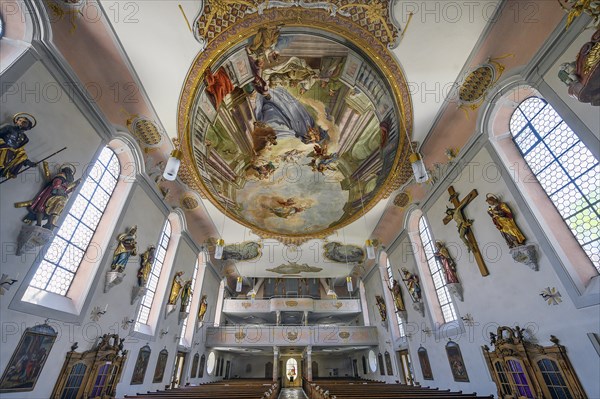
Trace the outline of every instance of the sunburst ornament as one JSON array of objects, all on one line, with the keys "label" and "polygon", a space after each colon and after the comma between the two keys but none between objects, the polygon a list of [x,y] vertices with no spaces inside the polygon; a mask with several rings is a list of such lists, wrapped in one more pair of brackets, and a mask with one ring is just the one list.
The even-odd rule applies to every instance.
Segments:
[{"label": "sunburst ornament", "polygon": [[562,302],[561,295],[559,291],[554,287],[550,288],[551,287],[547,287],[539,294],[543,299],[547,301],[548,305],[557,305]]}]

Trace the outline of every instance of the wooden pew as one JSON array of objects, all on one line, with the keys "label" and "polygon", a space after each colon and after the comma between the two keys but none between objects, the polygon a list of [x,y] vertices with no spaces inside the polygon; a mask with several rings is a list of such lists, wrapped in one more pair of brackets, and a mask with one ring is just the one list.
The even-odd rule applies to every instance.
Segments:
[{"label": "wooden pew", "polygon": [[193,399],[230,399],[234,398],[247,399],[277,399],[280,389],[279,384],[268,380],[228,380],[194,386],[188,386],[180,388],[143,393],[139,393],[134,396],[125,395],[126,398],[163,399],[192,398]]},{"label": "wooden pew", "polygon": [[303,380],[303,386],[305,391],[310,399],[363,399],[367,398],[372,399],[397,399],[401,398],[424,399],[449,399],[472,398],[492,398],[492,396],[479,396],[475,393],[462,393],[461,391],[455,392],[448,390],[444,390],[398,384],[386,384],[379,382],[353,379],[349,380],[337,379],[323,379],[310,382]]}]

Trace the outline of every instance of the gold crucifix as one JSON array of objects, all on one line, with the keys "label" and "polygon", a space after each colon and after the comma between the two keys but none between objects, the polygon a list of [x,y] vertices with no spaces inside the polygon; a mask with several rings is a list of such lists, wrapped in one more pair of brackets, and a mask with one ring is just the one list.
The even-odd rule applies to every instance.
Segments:
[{"label": "gold crucifix", "polygon": [[456,222],[459,235],[461,239],[467,247],[468,251],[473,253],[474,256],[480,270],[482,276],[487,276],[489,273],[479,249],[471,228],[473,220],[466,218],[463,213],[463,209],[478,195],[477,190],[473,189],[462,201],[459,201],[458,196],[452,185],[448,189],[450,196],[449,200],[454,206],[454,208],[447,208],[446,215],[443,220],[444,225],[448,224],[452,219]]}]

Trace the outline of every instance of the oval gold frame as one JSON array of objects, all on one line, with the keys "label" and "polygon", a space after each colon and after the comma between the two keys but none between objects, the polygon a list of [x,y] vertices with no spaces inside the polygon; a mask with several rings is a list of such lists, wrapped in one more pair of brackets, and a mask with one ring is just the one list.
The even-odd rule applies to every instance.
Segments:
[{"label": "oval gold frame", "polygon": [[[413,121],[411,99],[403,72],[393,54],[376,37],[347,18],[329,13],[319,9],[287,9],[273,8],[264,11],[262,15],[250,14],[212,40],[203,52],[197,55],[187,74],[178,105],[178,136],[183,154],[182,162],[191,172],[191,181],[186,183],[203,191],[199,194],[204,198],[208,198],[214,206],[233,220],[250,229],[262,238],[272,238],[287,243],[299,244],[311,239],[328,237],[337,230],[354,222],[376,205],[381,199],[386,198],[399,186],[397,180],[402,178],[403,167],[408,161],[410,147],[407,143],[407,136],[411,136]],[[390,86],[397,106],[396,110],[399,120],[398,147],[391,170],[371,200],[364,204],[364,208],[334,226],[315,232],[300,234],[283,234],[266,230],[234,215],[225,208],[205,187],[194,160],[190,120],[193,106],[203,79],[204,71],[215,61],[220,59],[229,49],[238,45],[256,32],[260,26],[280,25],[285,27],[306,28],[322,31],[342,38],[360,49],[363,53],[379,70]]]}]

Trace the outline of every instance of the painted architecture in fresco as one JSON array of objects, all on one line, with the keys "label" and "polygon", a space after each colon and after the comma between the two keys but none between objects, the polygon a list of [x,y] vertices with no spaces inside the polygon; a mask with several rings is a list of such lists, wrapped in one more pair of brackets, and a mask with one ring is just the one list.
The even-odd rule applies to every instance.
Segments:
[{"label": "painted architecture in fresco", "polygon": [[392,167],[398,144],[398,130],[391,94],[378,71],[359,54],[343,44],[312,33],[286,33],[283,26],[263,28],[224,59],[219,60],[204,74],[204,85],[199,91],[192,130],[195,157],[206,191],[232,216],[242,222],[282,235],[320,232],[343,222],[361,210],[365,202],[372,198]]}]

